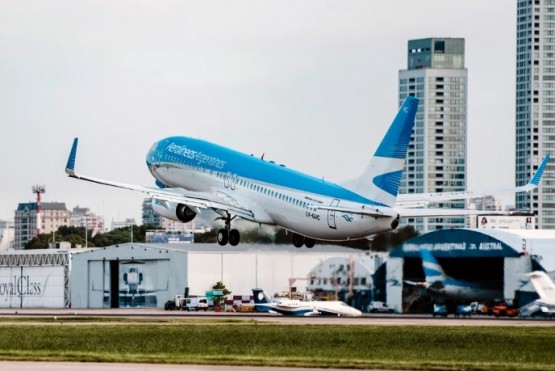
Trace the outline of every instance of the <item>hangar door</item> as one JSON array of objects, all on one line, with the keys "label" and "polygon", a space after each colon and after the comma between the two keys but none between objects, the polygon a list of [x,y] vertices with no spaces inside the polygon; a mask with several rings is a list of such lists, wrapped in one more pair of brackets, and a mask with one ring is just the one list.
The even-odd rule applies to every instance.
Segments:
[{"label": "hangar door", "polygon": [[0,307],[7,308],[64,308],[66,304],[68,294],[67,289],[66,268],[63,266],[2,266],[0,269]]},{"label": "hangar door", "polygon": [[89,279],[88,308],[138,308],[161,307],[170,296],[169,289],[169,260],[106,260],[102,261],[89,261]]}]

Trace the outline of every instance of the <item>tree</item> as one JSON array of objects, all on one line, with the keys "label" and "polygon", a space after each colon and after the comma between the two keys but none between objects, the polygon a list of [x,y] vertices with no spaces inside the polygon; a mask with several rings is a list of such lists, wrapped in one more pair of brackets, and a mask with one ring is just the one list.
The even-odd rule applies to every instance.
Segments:
[{"label": "tree", "polygon": [[418,231],[416,231],[412,225],[407,225],[403,227],[396,230],[392,231],[376,236],[372,241],[372,250],[379,251],[386,251],[397,246],[401,244],[407,240],[419,235]]},{"label": "tree", "polygon": [[279,228],[276,232],[274,236],[274,243],[277,244],[285,244],[289,245],[292,244],[293,237],[293,233],[287,231],[287,230]]},{"label": "tree", "polygon": [[[85,246],[85,227],[61,226],[54,234],[42,234],[33,238],[26,244],[25,249],[47,249],[50,242],[70,242],[72,248],[79,246]],[[94,248],[95,244],[89,241],[88,246]],[[90,237],[91,231],[87,231]],[[55,241],[52,241],[54,237]]]},{"label": "tree", "polygon": [[227,295],[231,294],[231,290],[230,292],[221,281],[219,281],[212,287],[214,291],[215,290],[219,290],[222,291],[222,296],[218,296],[214,297],[213,304],[214,302],[214,306],[221,309],[223,305],[225,302]]},{"label": "tree", "polygon": [[195,243],[216,243],[217,241],[216,237],[218,232],[219,228],[215,227],[210,230],[210,231],[203,233],[199,233],[194,236]]}]

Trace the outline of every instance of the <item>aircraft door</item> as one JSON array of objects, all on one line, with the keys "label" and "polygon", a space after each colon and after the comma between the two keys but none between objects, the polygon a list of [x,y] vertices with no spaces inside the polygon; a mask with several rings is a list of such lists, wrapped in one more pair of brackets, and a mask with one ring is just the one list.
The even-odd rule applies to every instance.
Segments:
[{"label": "aircraft door", "polygon": [[[328,222],[329,228],[333,229],[337,229],[336,224],[335,218],[335,214],[336,212],[332,210],[328,210]],[[331,203],[330,205],[331,207],[338,206],[340,202],[338,199],[334,199]]]}]

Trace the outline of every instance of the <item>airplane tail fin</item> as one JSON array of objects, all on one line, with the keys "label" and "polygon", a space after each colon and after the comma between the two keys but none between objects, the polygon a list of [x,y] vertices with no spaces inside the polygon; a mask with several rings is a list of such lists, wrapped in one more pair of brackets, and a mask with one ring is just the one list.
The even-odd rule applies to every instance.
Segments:
[{"label": "airplane tail fin", "polygon": [[428,286],[437,285],[437,283],[447,280],[448,278],[443,269],[433,255],[430,250],[426,249],[421,249],[422,263],[423,268],[425,276],[426,285]]},{"label": "airplane tail fin", "polygon": [[270,298],[264,291],[264,290],[257,288],[253,289],[252,290],[255,304],[266,304],[271,303],[271,299]]},{"label": "airplane tail fin", "polygon": [[403,169],[416,113],[418,106],[418,99],[411,96],[407,96],[391,125],[381,142],[369,164],[364,172],[359,178],[352,181],[346,186],[358,194],[382,204],[392,207],[395,203],[399,188]]},{"label": "airplane tail fin", "polygon": [[548,275],[542,271],[536,271],[529,274],[532,283],[537,292],[541,299],[555,298],[555,285]]}]

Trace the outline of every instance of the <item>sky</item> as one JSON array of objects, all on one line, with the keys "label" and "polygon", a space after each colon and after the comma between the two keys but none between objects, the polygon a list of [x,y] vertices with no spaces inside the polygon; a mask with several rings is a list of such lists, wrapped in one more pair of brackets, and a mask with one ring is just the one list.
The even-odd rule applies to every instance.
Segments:
[{"label": "sky", "polygon": [[407,40],[432,37],[463,37],[465,42],[468,77],[468,190],[506,188],[514,186],[516,1],[496,0],[390,0],[386,1],[348,0],[287,0],[109,1],[30,1],[0,0],[0,219],[13,219],[18,203],[35,201],[31,186],[42,183],[46,188],[44,202],[65,202],[67,208],[88,207],[109,222],[133,217],[140,225],[143,194],[67,178],[64,169],[74,136],[79,138],[76,171],[85,175],[152,187],[155,183],[145,164],[146,153],[154,142],[172,134],[208,140],[246,153],[258,155],[312,175],[336,182],[360,175],[398,110],[398,71],[407,68]]}]

